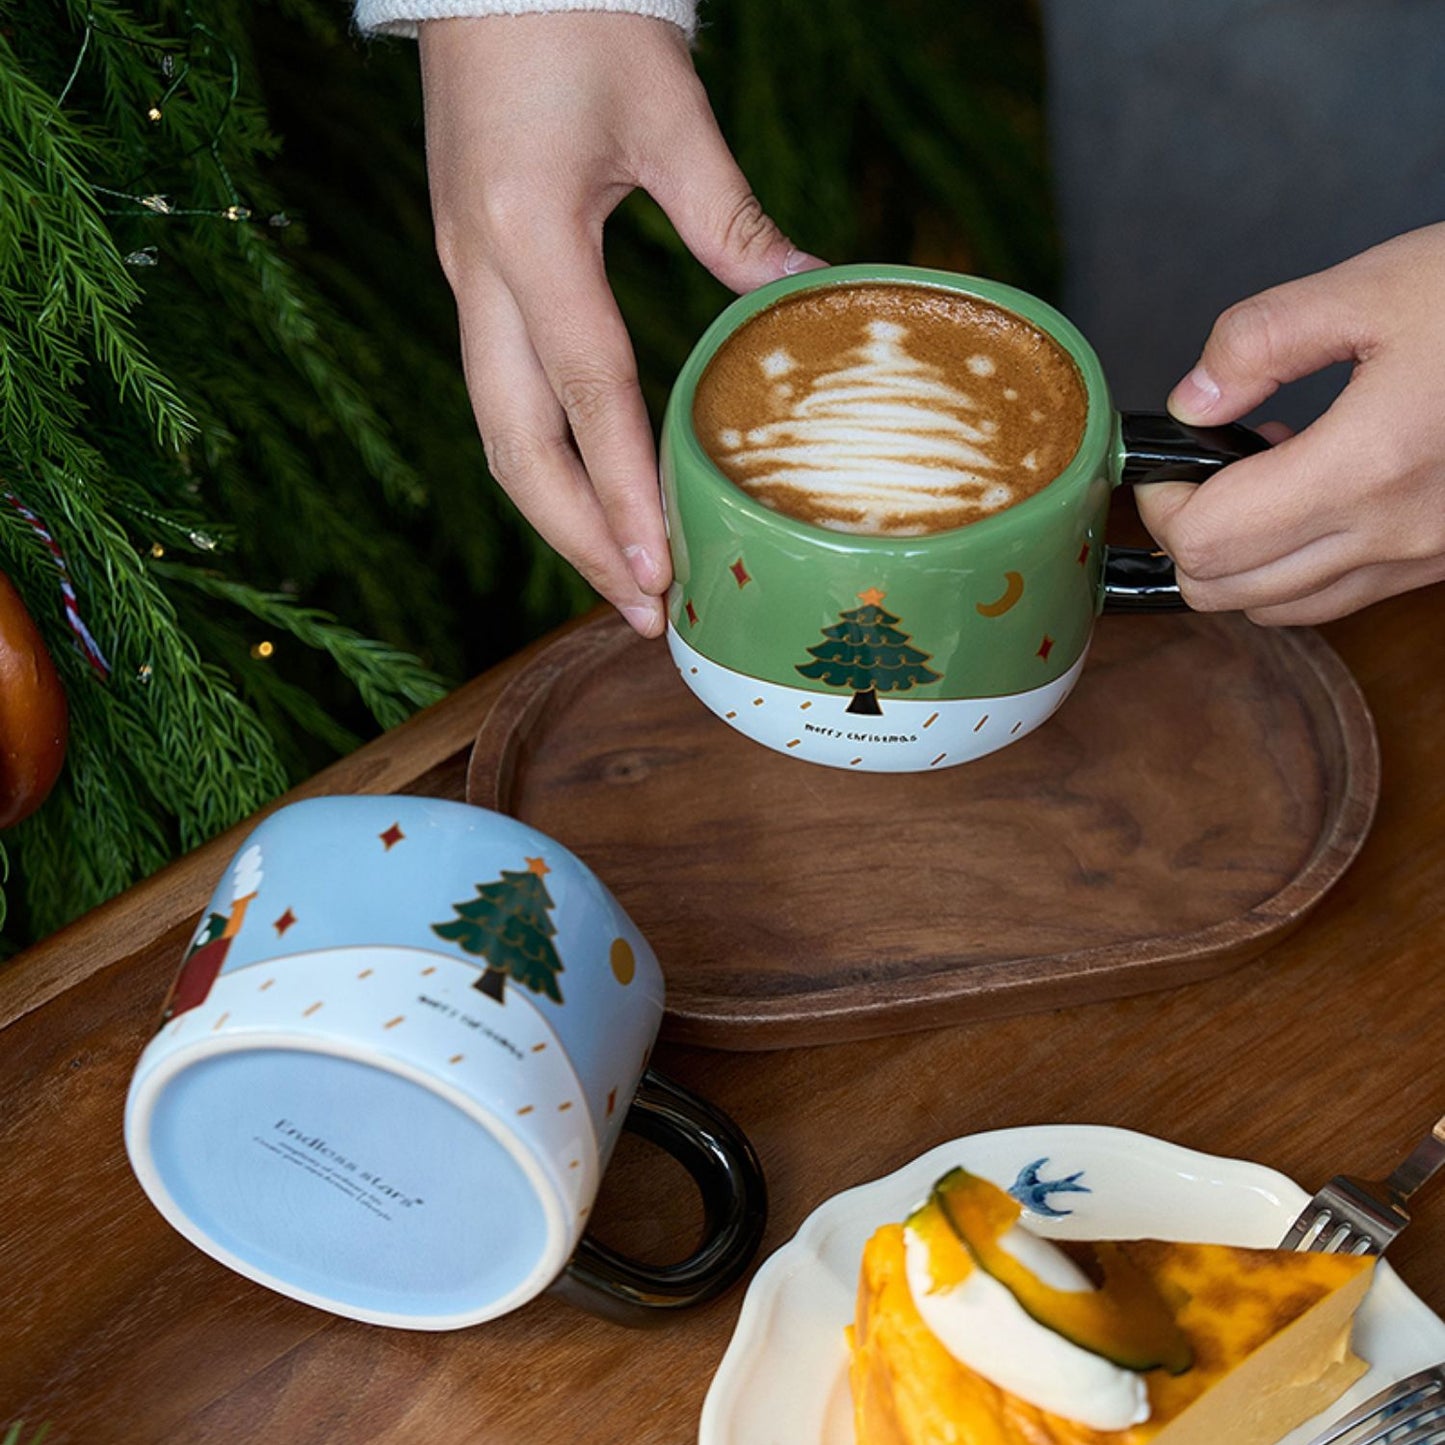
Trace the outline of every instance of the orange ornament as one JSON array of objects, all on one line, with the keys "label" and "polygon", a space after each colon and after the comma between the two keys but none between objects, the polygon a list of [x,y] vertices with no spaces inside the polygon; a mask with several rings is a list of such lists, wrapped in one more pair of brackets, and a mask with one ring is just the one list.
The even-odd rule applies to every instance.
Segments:
[{"label": "orange ornament", "polygon": [[0,828],[9,828],[34,812],[46,799],[63,766],[68,735],[68,710],[65,693],[48,650],[16,587],[0,572]]}]

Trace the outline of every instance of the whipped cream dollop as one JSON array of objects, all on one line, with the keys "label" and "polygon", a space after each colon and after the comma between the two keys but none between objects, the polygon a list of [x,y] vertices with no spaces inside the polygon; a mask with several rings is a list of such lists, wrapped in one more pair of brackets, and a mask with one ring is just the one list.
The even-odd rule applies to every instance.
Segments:
[{"label": "whipped cream dollop", "polygon": [[[934,1289],[927,1244],[913,1229],[905,1227],[906,1274],[914,1303],[925,1324],[955,1359],[1006,1391],[1050,1413],[1097,1430],[1121,1430],[1149,1419],[1150,1409],[1144,1377],[1078,1346],[1033,1319],[1004,1285],[977,1266],[956,1286]],[[999,1238],[999,1245],[1048,1286],[1063,1291],[1089,1291],[1095,1286],[1060,1249],[1016,1223]]]}]

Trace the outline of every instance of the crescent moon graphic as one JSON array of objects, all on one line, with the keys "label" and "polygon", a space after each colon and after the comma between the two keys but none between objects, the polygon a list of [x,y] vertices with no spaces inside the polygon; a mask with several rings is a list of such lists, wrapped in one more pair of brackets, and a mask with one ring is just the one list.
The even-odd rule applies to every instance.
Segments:
[{"label": "crescent moon graphic", "polygon": [[1022,575],[1014,570],[1004,573],[1006,585],[1004,593],[993,603],[976,603],[976,611],[985,617],[994,618],[1001,616],[1017,604],[1024,592],[1024,583]]}]

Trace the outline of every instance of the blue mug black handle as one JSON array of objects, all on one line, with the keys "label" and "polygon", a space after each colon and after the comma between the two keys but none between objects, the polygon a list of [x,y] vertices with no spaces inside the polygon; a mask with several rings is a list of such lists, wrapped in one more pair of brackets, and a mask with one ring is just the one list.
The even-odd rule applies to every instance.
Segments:
[{"label": "blue mug black handle", "polygon": [[[1239,424],[1208,428],[1187,426],[1166,413],[1126,412],[1119,419],[1124,453],[1120,484],[1138,485],[1164,481],[1202,482],[1230,463],[1267,449],[1269,444],[1258,432]],[[1109,547],[1104,562],[1104,610],[1108,612],[1154,612],[1187,610],[1175,577],[1174,563],[1164,552],[1143,549]]]},{"label": "blue mug black handle", "polygon": [[767,1218],[767,1186],[757,1154],[736,1124],[719,1109],[650,1068],[645,1073],[622,1126],[660,1146],[685,1167],[700,1190],[704,1216],[703,1241],[689,1257],[675,1263],[655,1265],[637,1261],[585,1236],[551,1291],[588,1312],[625,1325],[644,1327],[664,1323],[678,1310],[698,1305],[721,1294],[742,1276],[760,1244]]}]

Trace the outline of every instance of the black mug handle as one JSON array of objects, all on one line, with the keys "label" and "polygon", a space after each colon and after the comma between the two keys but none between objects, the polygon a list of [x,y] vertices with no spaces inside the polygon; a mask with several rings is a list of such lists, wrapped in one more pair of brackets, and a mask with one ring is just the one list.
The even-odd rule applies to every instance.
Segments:
[{"label": "black mug handle", "polygon": [[650,1068],[645,1072],[622,1127],[662,1147],[685,1167],[700,1189],[704,1215],[704,1240],[690,1256],[676,1263],[655,1265],[634,1260],[585,1235],[565,1270],[551,1291],[592,1314],[634,1327],[665,1323],[672,1312],[711,1300],[732,1285],[744,1272],[760,1245],[767,1217],[766,1184],[760,1162],[750,1143],[728,1115]]},{"label": "black mug handle", "polygon": [[[1123,451],[1120,485],[1137,485],[1163,481],[1202,482],[1225,466],[1244,457],[1268,449],[1269,443],[1257,432],[1238,423],[1219,427],[1189,427],[1166,413],[1128,412],[1121,414],[1120,429]],[[1178,587],[1172,560],[1163,552],[1144,549],[1109,547],[1104,560],[1104,610],[1111,612],[1152,612],[1188,610]]]}]

